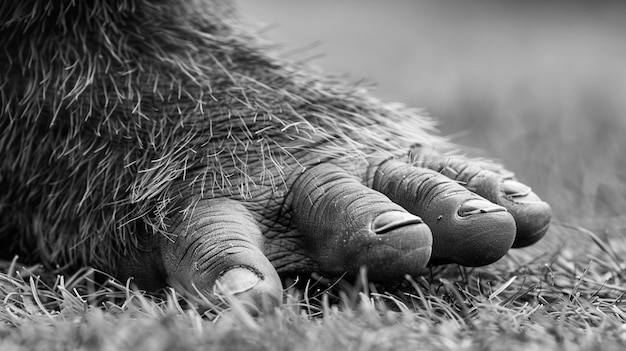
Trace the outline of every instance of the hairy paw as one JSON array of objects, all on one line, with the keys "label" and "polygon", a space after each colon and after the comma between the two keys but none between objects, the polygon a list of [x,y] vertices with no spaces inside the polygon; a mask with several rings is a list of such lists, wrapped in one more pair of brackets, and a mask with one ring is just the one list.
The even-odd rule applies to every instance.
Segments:
[{"label": "hairy paw", "polygon": [[232,294],[250,302],[252,306],[273,306],[281,302],[282,288],[278,273],[315,271],[331,275],[356,274],[361,267],[366,267],[369,277],[376,280],[400,280],[405,276],[422,274],[428,265],[454,263],[467,266],[480,266],[492,263],[504,256],[511,247],[523,247],[534,243],[544,236],[550,223],[551,213],[550,206],[500,166],[489,162],[442,154],[431,149],[415,146],[406,158],[372,160],[367,164],[343,164],[333,161],[315,164],[289,176],[281,193],[265,189],[246,200],[229,197],[202,198],[193,202],[179,217],[171,218],[172,238],[158,237],[154,251],[160,253],[153,260],[170,284],[217,302]]}]

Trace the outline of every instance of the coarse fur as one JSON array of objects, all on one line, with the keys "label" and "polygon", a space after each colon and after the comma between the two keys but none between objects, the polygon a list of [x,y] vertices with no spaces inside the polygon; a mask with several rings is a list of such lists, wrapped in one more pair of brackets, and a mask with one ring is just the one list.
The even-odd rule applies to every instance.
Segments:
[{"label": "coarse fur", "polygon": [[138,232],[168,234],[167,220],[174,211],[182,211],[179,200],[187,194],[200,194],[205,197],[228,196],[249,201],[255,188],[266,187],[279,192],[285,187],[283,176],[329,158],[368,158],[406,152],[412,143],[445,144],[445,139],[434,134],[432,121],[415,110],[396,104],[381,103],[361,88],[347,85],[333,78],[320,76],[307,68],[280,60],[241,25],[228,1],[122,0],[4,0],[0,5],[0,213],[0,236],[8,253],[20,252],[52,268],[68,269],[87,264],[112,272],[119,256],[132,254],[139,246]]}]

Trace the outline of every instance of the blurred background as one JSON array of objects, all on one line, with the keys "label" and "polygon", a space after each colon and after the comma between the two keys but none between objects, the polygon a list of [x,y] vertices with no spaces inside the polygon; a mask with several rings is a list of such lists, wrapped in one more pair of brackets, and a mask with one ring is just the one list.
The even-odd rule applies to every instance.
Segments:
[{"label": "blurred background", "polygon": [[456,142],[470,147],[474,155],[491,157],[501,161],[552,205],[557,219],[587,226],[591,229],[614,228],[626,235],[626,6],[617,2],[597,1],[537,1],[389,0],[385,1],[353,0],[237,0],[244,18],[261,25],[264,37],[281,44],[296,59],[305,60],[331,73],[348,73],[347,80],[356,82],[364,80],[374,85],[373,94],[386,100],[398,101],[410,106],[423,108],[439,120],[442,133],[453,137]]}]

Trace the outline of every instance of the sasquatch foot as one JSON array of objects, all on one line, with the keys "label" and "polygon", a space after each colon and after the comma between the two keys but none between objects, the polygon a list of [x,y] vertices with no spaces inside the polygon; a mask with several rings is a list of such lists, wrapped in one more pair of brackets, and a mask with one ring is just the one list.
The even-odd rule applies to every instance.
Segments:
[{"label": "sasquatch foot", "polygon": [[453,263],[468,266],[480,266],[492,263],[504,256],[511,247],[522,247],[535,243],[547,232],[551,216],[550,206],[541,200],[526,186],[516,181],[511,173],[492,163],[468,159],[460,156],[448,156],[420,146],[413,148],[407,158],[381,160],[364,165],[360,171],[354,171],[357,167],[333,161],[314,165],[287,178],[284,195],[262,191],[253,199],[244,201],[229,197],[201,199],[187,212],[172,220],[172,232],[178,235],[168,239],[160,237],[156,246],[160,255],[152,260],[171,284],[216,301],[228,295],[235,295],[256,305],[273,306],[281,302],[282,288],[278,272],[317,271],[329,275],[356,274],[361,267],[366,267],[370,278],[377,280],[400,280],[405,276],[422,274],[426,265]]}]

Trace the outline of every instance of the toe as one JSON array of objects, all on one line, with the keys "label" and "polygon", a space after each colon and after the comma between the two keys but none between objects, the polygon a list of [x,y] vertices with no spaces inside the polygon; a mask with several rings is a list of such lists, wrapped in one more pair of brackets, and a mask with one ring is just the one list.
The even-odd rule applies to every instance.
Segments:
[{"label": "toe", "polygon": [[252,216],[243,205],[236,201],[227,199],[200,200],[190,208],[190,213],[183,218],[173,218],[173,231],[176,235],[173,240],[163,237],[160,248],[163,258],[163,264],[170,284],[187,292],[189,296],[199,293],[212,304],[230,303],[234,301],[242,302],[250,311],[271,310],[282,301],[282,286],[279,276],[263,252],[263,236]]},{"label": "toe", "polygon": [[511,246],[515,237],[515,223],[513,218],[504,207],[495,204],[469,191],[450,179],[429,169],[414,167],[398,161],[390,160],[381,164],[374,175],[373,188],[381,192],[410,212],[422,218],[432,231],[433,239],[432,264],[455,263],[468,266],[480,266],[492,263],[504,256]]},{"label": "toe", "polygon": [[506,170],[498,164],[481,160],[474,160],[461,156],[452,156],[444,155],[432,149],[421,147],[415,147],[410,154],[411,163],[415,166],[428,168],[445,175],[463,185],[468,189],[496,204],[504,206],[515,219],[517,230],[513,247],[524,247],[535,243],[545,235],[549,227],[552,214],[549,204],[543,201],[533,192],[531,188],[515,180],[513,173]]},{"label": "toe", "polygon": [[417,275],[422,273],[430,258],[432,242],[431,232],[421,219],[391,201],[385,196],[363,185],[339,167],[332,165],[321,165],[312,168],[303,173],[293,185],[290,202],[295,223],[299,232],[303,233],[309,249],[323,274],[357,274],[362,266],[366,267],[370,278],[378,280],[393,280],[402,279],[406,274]]},{"label": "toe", "polygon": [[517,226],[517,234],[513,247],[517,248],[532,245],[541,239],[546,233],[549,227],[551,219],[551,210],[550,205],[543,201],[528,187],[512,179],[503,179],[498,174],[488,171],[482,171],[467,181],[467,187],[473,189],[478,194],[492,201],[505,207],[514,216]]}]

